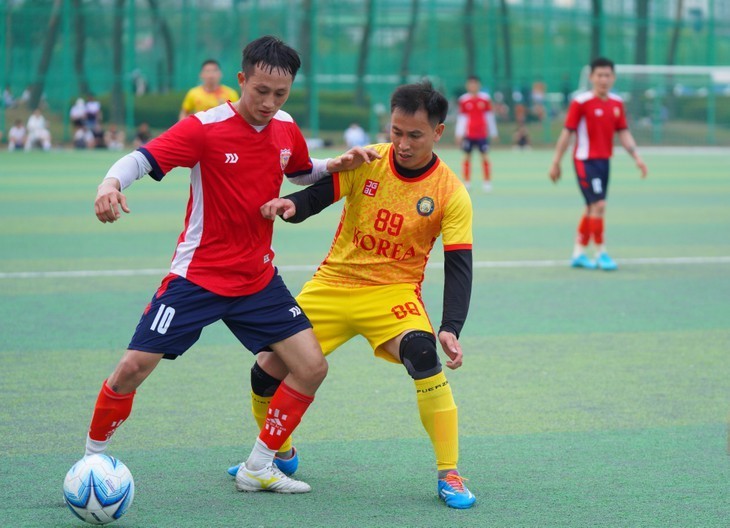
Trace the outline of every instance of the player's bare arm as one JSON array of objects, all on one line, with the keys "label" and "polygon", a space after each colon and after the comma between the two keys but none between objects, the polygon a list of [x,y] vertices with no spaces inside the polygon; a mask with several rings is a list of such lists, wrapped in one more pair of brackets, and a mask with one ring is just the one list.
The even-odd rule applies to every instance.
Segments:
[{"label": "player's bare arm", "polygon": [[567,129],[563,129],[556,144],[555,154],[550,168],[549,175],[550,179],[555,183],[560,179],[561,173],[561,169],[560,164],[563,156],[569,145],[573,131]]},{"label": "player's bare arm", "polygon": [[641,173],[641,177],[644,178],[648,175],[648,168],[638,153],[636,143],[631,133],[627,128],[618,132],[619,140],[625,149],[634,160]]},{"label": "player's bare arm", "polygon": [[381,159],[381,155],[375,150],[371,148],[357,147],[353,147],[341,155],[327,161],[327,172],[332,173],[353,170],[359,167],[364,163],[369,163],[377,159]]},{"label": "player's bare arm", "polygon": [[106,178],[98,187],[97,194],[94,205],[96,217],[103,223],[113,223],[121,217],[120,209],[126,213],[131,213],[127,205],[126,198],[120,189],[121,185],[119,181],[115,178]]},{"label": "player's bare arm", "polygon": [[463,351],[456,335],[448,331],[443,330],[439,332],[438,337],[439,341],[444,352],[450,359],[446,363],[447,367],[453,370],[459,368],[463,363]]},{"label": "player's bare arm", "polygon": [[95,212],[98,219],[104,223],[112,223],[121,218],[120,208],[126,213],[130,212],[126,202],[126,198],[122,191],[128,187],[135,181],[142,178],[153,169],[148,159],[138,150],[121,158],[110,168],[101,184],[99,185],[95,202]]},{"label": "player's bare arm", "polygon": [[285,198],[275,198],[261,206],[260,211],[264,218],[274,221],[277,216],[281,216],[285,221],[296,214],[296,205],[292,200]]}]

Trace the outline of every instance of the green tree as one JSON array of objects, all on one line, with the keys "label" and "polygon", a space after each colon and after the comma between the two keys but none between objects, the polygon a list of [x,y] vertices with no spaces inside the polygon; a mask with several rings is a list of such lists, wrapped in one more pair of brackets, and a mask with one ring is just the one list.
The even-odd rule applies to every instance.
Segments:
[{"label": "green tree", "polygon": [[38,107],[40,101],[43,93],[47,74],[49,69],[55,46],[58,37],[61,15],[62,0],[53,0],[44,43],[37,71],[36,81],[32,84],[29,105],[31,109]]},{"label": "green tree", "polygon": [[365,89],[365,76],[367,72],[367,65],[370,48],[370,42],[374,23],[375,13],[375,0],[366,0],[365,5],[365,10],[366,14],[362,37],[359,49],[356,73],[356,89],[355,100],[357,105],[361,107],[366,104]]},{"label": "green tree", "polygon": [[400,73],[401,83],[406,83],[409,72],[409,65],[414,44],[415,36],[418,24],[419,4],[419,0],[411,0],[411,5],[409,25],[407,31],[406,41],[404,45]]},{"label": "green tree", "polygon": [[603,15],[602,16],[603,0],[592,0],[591,41],[590,61],[602,55],[601,46],[603,27],[602,21]]},{"label": "green tree", "polygon": [[466,0],[465,4],[463,20],[463,28],[465,45],[466,65],[466,77],[476,75],[476,48],[475,43],[473,22],[474,18],[474,0]]}]

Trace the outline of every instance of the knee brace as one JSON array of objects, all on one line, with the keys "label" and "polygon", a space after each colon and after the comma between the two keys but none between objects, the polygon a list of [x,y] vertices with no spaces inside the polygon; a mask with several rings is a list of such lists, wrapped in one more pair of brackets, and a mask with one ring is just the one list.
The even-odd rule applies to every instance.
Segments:
[{"label": "knee brace", "polygon": [[251,370],[251,388],[253,393],[261,397],[272,397],[281,383],[281,381],[273,377],[266,372],[255,362]]},{"label": "knee brace", "polygon": [[420,331],[413,331],[406,334],[401,341],[399,351],[400,358],[411,377],[415,380],[424,379],[438,374],[442,369],[437,352],[435,337],[431,333]]}]

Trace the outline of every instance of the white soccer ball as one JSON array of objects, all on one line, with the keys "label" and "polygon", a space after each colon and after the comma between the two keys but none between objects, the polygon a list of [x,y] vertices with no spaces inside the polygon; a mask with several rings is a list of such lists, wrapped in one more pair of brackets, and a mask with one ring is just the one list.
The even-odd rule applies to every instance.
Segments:
[{"label": "white soccer ball", "polygon": [[130,471],[124,463],[108,455],[91,455],[81,459],[69,470],[65,478],[63,489],[65,502],[74,515],[88,523],[98,525],[106,524],[122,517],[132,503],[134,495],[134,481]]}]

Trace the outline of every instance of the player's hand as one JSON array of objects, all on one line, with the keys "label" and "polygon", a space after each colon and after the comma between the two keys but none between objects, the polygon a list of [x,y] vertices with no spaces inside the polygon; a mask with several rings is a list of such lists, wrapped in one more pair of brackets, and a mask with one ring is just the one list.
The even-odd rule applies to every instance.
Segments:
[{"label": "player's hand", "polygon": [[560,178],[561,174],[561,168],[559,163],[553,163],[550,168],[549,175],[550,178],[553,183],[557,183]]},{"label": "player's hand", "polygon": [[648,174],[648,169],[646,165],[642,159],[637,156],[635,161],[637,166],[641,172],[641,176],[642,178],[646,178]]},{"label": "player's hand", "polygon": [[463,357],[463,353],[457,337],[453,333],[446,331],[440,331],[438,337],[443,350],[450,359],[446,364],[447,367],[453,370],[458,368],[462,365]]},{"label": "player's hand", "polygon": [[126,213],[130,213],[130,209],[127,206],[125,195],[120,190],[120,185],[118,180],[111,178],[105,180],[99,185],[94,205],[96,217],[103,223],[112,223],[118,220],[121,216],[120,209]]},{"label": "player's hand", "polygon": [[271,200],[260,207],[260,211],[263,217],[270,220],[275,220],[277,216],[281,216],[285,220],[293,216],[296,212],[296,207],[293,201],[285,198],[277,198],[272,200]]},{"label": "player's hand", "polygon": [[461,136],[456,136],[455,138],[455,142],[456,146],[460,148],[462,144],[463,140],[463,137]]},{"label": "player's hand", "polygon": [[381,159],[381,155],[375,150],[371,148],[358,147],[354,147],[341,155],[331,159],[327,163],[327,172],[332,173],[356,169],[364,163],[369,163],[376,159]]}]

